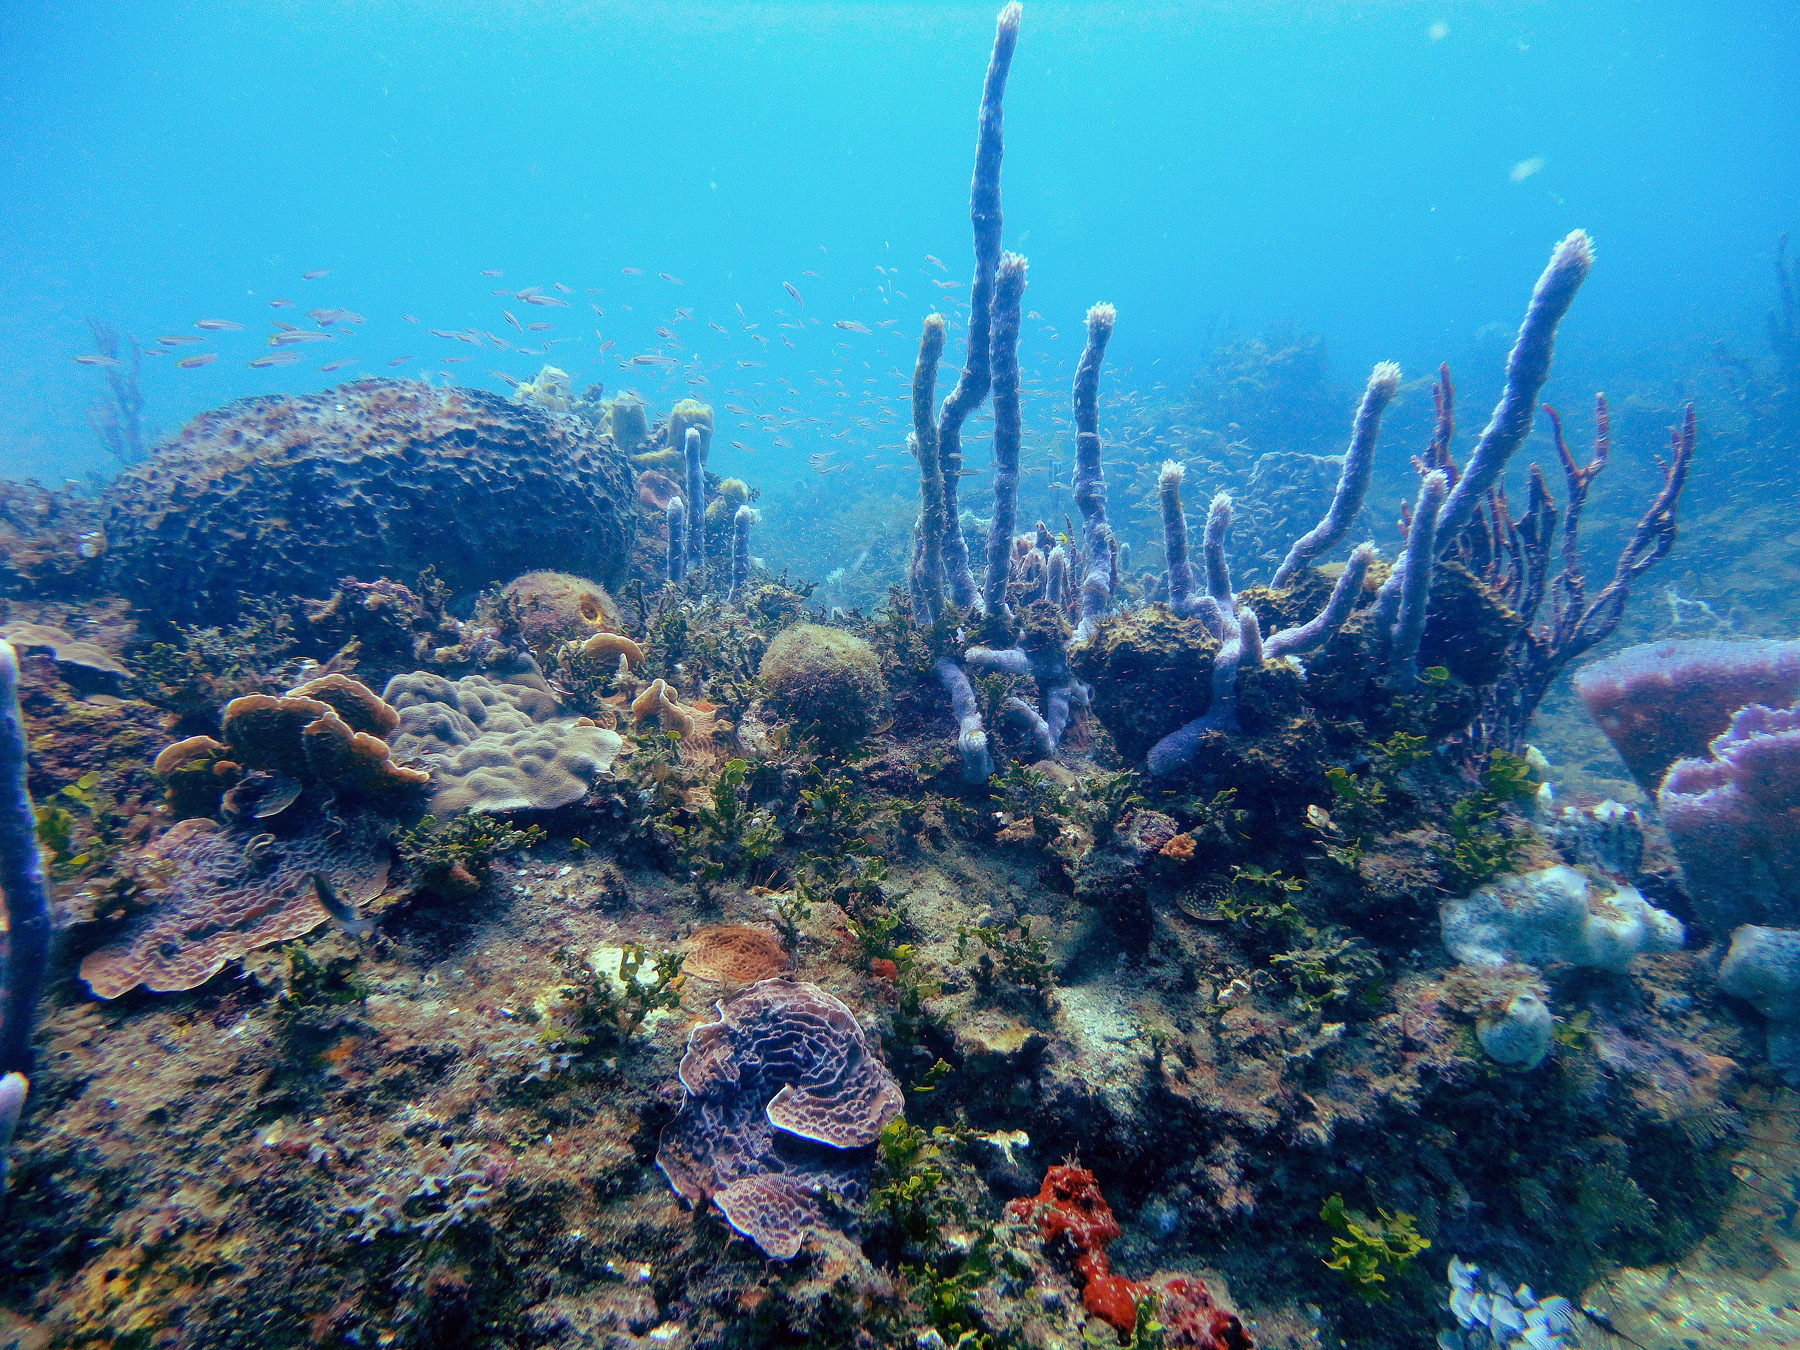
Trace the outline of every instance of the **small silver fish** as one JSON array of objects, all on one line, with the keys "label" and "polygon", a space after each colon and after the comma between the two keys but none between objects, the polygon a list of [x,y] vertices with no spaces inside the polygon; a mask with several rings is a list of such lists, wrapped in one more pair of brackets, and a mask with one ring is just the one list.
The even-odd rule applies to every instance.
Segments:
[{"label": "small silver fish", "polygon": [[359,938],[368,936],[373,931],[374,921],[357,917],[354,907],[340,897],[322,873],[312,873],[311,880],[320,904],[348,935]]}]

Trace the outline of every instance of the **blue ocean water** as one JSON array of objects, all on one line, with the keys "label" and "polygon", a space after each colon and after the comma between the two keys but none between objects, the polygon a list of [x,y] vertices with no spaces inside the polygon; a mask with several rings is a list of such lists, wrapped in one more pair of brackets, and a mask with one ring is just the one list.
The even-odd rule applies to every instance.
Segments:
[{"label": "blue ocean water", "polygon": [[[637,387],[654,407],[687,393],[756,408],[716,467],[766,485],[805,476],[807,456],[853,445],[908,486],[903,449],[905,382],[921,316],[968,291],[968,191],[978,81],[992,37],[994,4],[541,4],[502,0],[83,3],[0,11],[0,220],[0,475],[59,480],[113,467],[85,421],[103,380],[71,358],[90,351],[89,315],[139,337],[203,336],[144,363],[145,418],[167,433],[198,411],[250,393],[318,388],[361,373],[444,379],[496,389],[551,362],[586,384]],[[1087,304],[1112,299],[1121,314],[1108,371],[1117,388],[1179,388],[1205,361],[1216,337],[1287,317],[1322,335],[1347,388],[1373,360],[1394,357],[1413,379],[1470,350],[1491,324],[1511,329],[1552,242],[1578,225],[1596,236],[1600,261],[1563,336],[1550,396],[1578,405],[1605,380],[1679,367],[1717,340],[1753,352],[1769,297],[1772,241],[1800,219],[1800,11],[1781,3],[1312,3],[1029,5],[1006,103],[1005,241],[1032,260],[1023,361],[1060,415]],[[256,369],[274,319],[303,326],[319,306],[364,315],[287,366]],[[489,331],[541,357],[430,336],[430,329]],[[678,364],[619,368],[620,358],[661,352]],[[243,331],[196,330],[203,318],[243,324]],[[515,299],[532,287],[565,307]]]}]

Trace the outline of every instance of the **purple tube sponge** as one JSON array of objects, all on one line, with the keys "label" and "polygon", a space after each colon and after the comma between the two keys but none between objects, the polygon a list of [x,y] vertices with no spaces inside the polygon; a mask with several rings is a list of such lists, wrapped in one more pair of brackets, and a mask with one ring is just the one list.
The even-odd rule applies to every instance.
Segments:
[{"label": "purple tube sponge", "polygon": [[1194,579],[1188,559],[1188,530],[1180,499],[1180,487],[1185,474],[1185,464],[1167,460],[1162,467],[1158,480],[1163,525],[1169,594],[1169,603],[1179,611],[1191,597],[1194,587]]},{"label": "purple tube sponge", "polygon": [[1069,582],[1069,560],[1067,550],[1059,543],[1049,552],[1048,560],[1047,599],[1052,606],[1060,612],[1067,606]]},{"label": "purple tube sponge", "polygon": [[956,497],[962,464],[961,425],[987,395],[990,385],[990,310],[1001,251],[1002,220],[1000,182],[1003,151],[1003,98],[1022,13],[1019,3],[1010,3],[1000,12],[979,111],[977,153],[971,188],[971,218],[976,266],[971,286],[966,363],[956,386],[944,400],[938,420],[939,453],[944,489],[944,570],[952,601],[962,609],[978,603]]},{"label": "purple tube sponge", "polygon": [[687,533],[689,563],[693,569],[702,569],[705,564],[705,548],[704,544],[706,500],[703,461],[703,447],[699,428],[690,426],[686,430],[683,449],[685,458],[687,499],[690,505]]},{"label": "purple tube sponge", "polygon": [[1022,434],[1019,395],[1018,341],[1023,291],[1026,285],[1027,259],[1007,252],[1000,258],[992,303],[990,361],[994,416],[993,445],[994,470],[992,519],[988,539],[984,604],[990,615],[1006,611],[1006,594],[1016,529],[1020,447]]},{"label": "purple tube sponge", "polygon": [[[1559,243],[1534,289],[1532,299],[1509,358],[1505,389],[1472,455],[1445,503],[1435,529],[1435,549],[1438,554],[1457,540],[1487,493],[1497,485],[1508,459],[1530,432],[1539,394],[1548,375],[1556,328],[1592,266],[1592,244],[1585,232],[1577,229]],[[1408,563],[1403,559],[1383,587],[1383,617],[1391,617],[1404,584]]]},{"label": "purple tube sponge", "polygon": [[1448,486],[1446,473],[1439,470],[1426,475],[1417,499],[1402,564],[1406,571],[1396,618],[1391,634],[1390,665],[1395,672],[1413,673],[1426,622],[1436,533]]},{"label": "purple tube sponge", "polygon": [[1229,614],[1236,608],[1226,551],[1226,540],[1231,526],[1232,502],[1229,493],[1221,491],[1213,496],[1206,523],[1203,546],[1206,571],[1207,594],[1221,607],[1222,612]]},{"label": "purple tube sponge", "polygon": [[0,640],[0,892],[3,896],[7,926],[3,963],[0,967],[0,1073],[28,1076],[32,1066],[31,1032],[49,958],[51,931],[48,882],[37,840],[35,815],[27,784],[27,740],[18,695],[18,664],[12,644]]},{"label": "purple tube sponge", "polygon": [[1265,658],[1263,642],[1260,629],[1260,622],[1254,610],[1246,606],[1238,608],[1237,615],[1240,637],[1240,667],[1247,665],[1254,668],[1260,666]]},{"label": "purple tube sponge", "polygon": [[[1174,772],[1191,762],[1207,734],[1213,731],[1234,732],[1240,729],[1236,709],[1236,679],[1245,654],[1243,627],[1234,622],[1214,660],[1211,673],[1211,701],[1207,713],[1172,732],[1153,745],[1147,756],[1147,771],[1154,776],[1163,776]],[[1246,609],[1253,623],[1255,615]]]},{"label": "purple tube sponge", "polygon": [[678,495],[670,498],[666,511],[668,541],[667,580],[678,585],[684,581],[687,573],[686,531],[686,514],[683,501]]},{"label": "purple tube sponge", "polygon": [[726,597],[728,602],[740,598],[747,585],[750,567],[750,535],[755,513],[748,505],[740,505],[734,516],[734,531],[730,588]]},{"label": "purple tube sponge", "polygon": [[1754,703],[1735,712],[1727,731],[1711,741],[1707,758],[1682,758],[1670,767],[1658,795],[1662,819],[1682,866],[1700,919],[1720,935],[1741,924],[1800,925],[1800,708],[1772,708]]},{"label": "purple tube sponge", "polygon": [[1373,367],[1355,419],[1352,438],[1331,506],[1319,524],[1293,544],[1270,584],[1276,590],[1285,587],[1297,572],[1337,545],[1348,533],[1365,500],[1370,481],[1381,415],[1397,390],[1401,371],[1395,362],[1382,362]]},{"label": "purple tube sponge", "polygon": [[915,620],[925,626],[933,622],[942,606],[944,521],[944,480],[939,456],[938,433],[933,417],[936,371],[945,343],[945,324],[941,314],[932,313],[924,321],[912,385],[913,428],[908,444],[919,465],[921,491],[920,540],[915,582]]},{"label": "purple tube sponge", "polygon": [[1324,610],[1307,624],[1281,630],[1270,637],[1265,644],[1265,656],[1270,659],[1301,655],[1323,646],[1341,627],[1352,611],[1361,594],[1363,582],[1375,551],[1373,545],[1364,542],[1353,551],[1335,585]]},{"label": "purple tube sponge", "polygon": [[934,670],[951,699],[952,714],[958,723],[958,747],[963,766],[962,775],[964,781],[973,784],[984,783],[992,773],[992,764],[986,735],[970,682],[962,669],[946,658],[940,658],[935,664]]},{"label": "purple tube sponge", "polygon": [[1087,340],[1078,364],[1073,391],[1073,407],[1076,430],[1074,497],[1083,519],[1087,571],[1081,586],[1081,620],[1076,640],[1083,640],[1109,605],[1116,578],[1116,553],[1105,511],[1106,496],[1100,459],[1101,446],[1098,431],[1097,393],[1099,373],[1116,318],[1114,305],[1102,303],[1091,306],[1086,316]]},{"label": "purple tube sponge", "polygon": [[1006,706],[1012,716],[1031,731],[1036,749],[1040,758],[1051,758],[1055,753],[1056,746],[1046,719],[1020,697],[1013,696],[1008,698]]}]

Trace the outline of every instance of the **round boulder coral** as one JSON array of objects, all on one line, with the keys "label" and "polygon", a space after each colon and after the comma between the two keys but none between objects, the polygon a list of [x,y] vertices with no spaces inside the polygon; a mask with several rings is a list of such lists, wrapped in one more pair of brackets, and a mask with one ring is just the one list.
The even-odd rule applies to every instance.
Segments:
[{"label": "round boulder coral", "polygon": [[566,640],[587,638],[598,632],[619,632],[623,623],[616,603],[603,587],[584,578],[560,572],[537,571],[520,576],[505,586],[500,599],[506,618],[517,623],[520,635],[536,650]]},{"label": "round boulder coral", "polygon": [[872,732],[885,691],[876,654],[869,644],[853,634],[820,625],[803,623],[784,630],[772,641],[759,668],[765,689],[790,717],[813,728],[823,740],[839,743],[855,740]]},{"label": "round boulder coral", "polygon": [[109,575],[136,605],[158,617],[191,623],[232,622],[246,596],[326,598],[344,576],[411,581],[429,566],[452,592],[474,590],[536,568],[559,568],[615,584],[627,570],[636,516],[631,467],[606,438],[579,422],[479,391],[386,380],[364,380],[312,395],[251,397],[195,418],[151,459],[120,474],[107,491],[105,529]]}]

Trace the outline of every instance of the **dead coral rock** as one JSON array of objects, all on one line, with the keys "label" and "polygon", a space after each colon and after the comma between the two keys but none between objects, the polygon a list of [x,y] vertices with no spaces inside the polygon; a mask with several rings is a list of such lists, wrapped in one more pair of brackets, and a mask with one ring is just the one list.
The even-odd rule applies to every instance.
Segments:
[{"label": "dead coral rock", "polygon": [[578,801],[609,771],[623,745],[621,736],[586,719],[564,715],[554,695],[529,685],[472,675],[453,682],[425,671],[394,677],[383,693],[399,712],[400,726],[393,740],[394,750],[427,766],[434,786],[430,810],[441,819],[468,811],[550,810]]},{"label": "dead coral rock", "polygon": [[729,985],[745,985],[783,974],[790,968],[791,960],[774,933],[765,929],[746,925],[710,925],[696,930],[688,940],[683,973],[708,982]]},{"label": "dead coral rock", "polygon": [[1441,560],[1433,571],[1427,619],[1418,657],[1419,667],[1441,666],[1469,686],[1492,684],[1506,672],[1508,649],[1523,627],[1523,620],[1490,588],[1460,563]]},{"label": "dead coral rock", "polygon": [[1218,1303],[1204,1281],[1196,1277],[1178,1277],[1165,1282],[1159,1289],[1159,1317],[1163,1324],[1165,1344],[1171,1350],[1253,1350],[1253,1342],[1239,1318]]},{"label": "dead coral rock", "polygon": [[1092,712],[1113,738],[1120,755],[1129,763],[1141,762],[1151,746],[1168,733],[1204,715],[1210,706],[1212,662],[1219,645],[1199,618],[1181,619],[1159,602],[1101,621],[1092,637],[1069,652],[1070,665],[1078,677],[1093,687]]},{"label": "dead coral rock", "polygon": [[821,625],[804,623],[785,629],[771,642],[760,664],[760,678],[775,702],[788,715],[830,744],[844,744],[864,737],[874,728],[885,690],[874,648],[855,634]]},{"label": "dead coral rock", "polygon": [[381,684],[396,674],[417,669],[424,661],[426,653],[437,646],[454,643],[458,637],[454,621],[430,607],[408,587],[384,577],[368,583],[346,576],[327,601],[303,601],[308,627],[325,651],[338,653],[333,664],[348,660],[365,680]]},{"label": "dead coral rock", "polygon": [[164,834],[143,854],[151,909],[131,922],[121,937],[85,957],[79,971],[97,997],[110,1000],[140,985],[157,993],[197,988],[231,961],[251,951],[303,935],[328,919],[310,879],[322,873],[343,899],[358,906],[379,895],[386,881],[389,854],[370,826],[314,811],[303,814],[299,827],[280,834],[229,829],[205,819],[183,821]]},{"label": "dead coral rock", "polygon": [[1145,902],[1147,864],[1181,832],[1174,819],[1157,811],[1139,808],[1104,842],[1087,851],[1075,872],[1075,897],[1084,903],[1114,910],[1141,911]]},{"label": "dead coral rock", "polygon": [[516,624],[519,634],[534,650],[541,650],[554,643],[587,637],[599,631],[619,633],[624,625],[616,602],[603,587],[582,577],[560,572],[536,571],[519,576],[504,587],[500,597],[507,621]]},{"label": "dead coral rock", "polygon": [[712,1202],[732,1226],[774,1259],[787,1260],[796,1255],[810,1234],[832,1230],[817,1195],[825,1191],[853,1208],[865,1197],[876,1141],[883,1127],[902,1113],[900,1084],[875,1055],[850,1009],[815,985],[770,978],[717,1005],[719,1020],[694,1027],[678,1072],[684,1092],[679,1115],[663,1130],[656,1161],[678,1194],[692,1206]]},{"label": "dead coral rock", "polygon": [[118,475],[105,496],[110,577],[140,608],[185,622],[228,622],[246,595],[328,597],[342,576],[414,577],[431,565],[452,592],[471,590],[538,568],[567,570],[615,584],[624,575],[635,529],[634,488],[630,466],[606,438],[579,419],[551,417],[536,408],[472,389],[435,389],[421,383],[371,379],[304,396],[256,396],[201,415],[149,460]]}]

